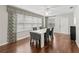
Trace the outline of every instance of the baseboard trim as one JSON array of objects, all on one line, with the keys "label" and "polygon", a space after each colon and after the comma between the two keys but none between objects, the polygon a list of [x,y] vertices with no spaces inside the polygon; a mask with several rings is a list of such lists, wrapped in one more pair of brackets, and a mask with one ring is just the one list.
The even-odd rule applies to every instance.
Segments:
[{"label": "baseboard trim", "polygon": [[59,32],[53,32],[56,33],[68,35],[69,35],[71,34]]},{"label": "baseboard trim", "polygon": [[76,43],[79,49],[79,43],[76,39]]},{"label": "baseboard trim", "polygon": [[30,37],[30,35],[28,35],[23,37],[17,38],[17,41],[20,40]]},{"label": "baseboard trim", "polygon": [[7,45],[8,43],[7,41],[6,43],[0,44],[0,46]]},{"label": "baseboard trim", "polygon": [[76,43],[79,49],[79,41],[78,43],[76,39]]},{"label": "baseboard trim", "polygon": [[20,40],[16,40],[18,41],[10,43],[7,42],[0,45],[0,47],[3,47],[10,44],[18,42],[24,40],[28,38],[29,38],[31,37],[27,37]]}]

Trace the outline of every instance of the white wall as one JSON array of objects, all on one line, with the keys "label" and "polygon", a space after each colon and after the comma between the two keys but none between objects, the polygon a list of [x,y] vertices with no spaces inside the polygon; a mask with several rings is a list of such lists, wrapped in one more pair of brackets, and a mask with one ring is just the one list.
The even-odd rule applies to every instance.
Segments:
[{"label": "white wall", "polygon": [[79,46],[79,6],[78,6],[75,8],[74,15],[76,22],[76,41],[78,48]]},{"label": "white wall", "polygon": [[54,31],[60,33],[70,34],[70,26],[73,25],[73,21],[74,17],[73,18],[73,13],[67,13],[69,14],[64,14],[56,16],[55,23],[55,27]]},{"label": "white wall", "polygon": [[6,6],[4,6],[0,5],[0,46],[7,43],[7,29],[8,19],[7,10]]}]

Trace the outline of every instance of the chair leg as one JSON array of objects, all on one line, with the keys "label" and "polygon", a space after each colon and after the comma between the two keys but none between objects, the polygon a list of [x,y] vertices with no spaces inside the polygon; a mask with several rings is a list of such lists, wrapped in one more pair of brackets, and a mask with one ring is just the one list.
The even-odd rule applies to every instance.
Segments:
[{"label": "chair leg", "polygon": [[46,39],[44,37],[44,45],[46,45]]},{"label": "chair leg", "polygon": [[40,48],[41,46],[41,41],[40,40],[36,40],[36,48]]},{"label": "chair leg", "polygon": [[30,46],[34,45],[34,40],[32,39],[30,39]]},{"label": "chair leg", "polygon": [[36,48],[38,48],[38,40],[36,40]]},{"label": "chair leg", "polygon": [[32,41],[31,43],[32,39],[30,39],[30,46],[32,46]]},{"label": "chair leg", "polygon": [[48,45],[49,40],[47,37],[46,42]]},{"label": "chair leg", "polygon": [[47,38],[45,38],[44,40],[44,44],[46,47],[47,42]]},{"label": "chair leg", "polygon": [[41,40],[39,40],[39,49],[41,46]]},{"label": "chair leg", "polygon": [[53,39],[53,35],[52,34],[51,39]]},{"label": "chair leg", "polygon": [[44,42],[45,47],[49,42],[49,38],[46,38]]}]

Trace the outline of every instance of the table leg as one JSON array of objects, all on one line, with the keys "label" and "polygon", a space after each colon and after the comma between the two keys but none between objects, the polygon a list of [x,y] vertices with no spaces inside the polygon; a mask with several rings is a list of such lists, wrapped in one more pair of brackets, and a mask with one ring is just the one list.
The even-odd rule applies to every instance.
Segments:
[{"label": "table leg", "polygon": [[42,34],[41,37],[41,48],[44,47],[44,34]]}]

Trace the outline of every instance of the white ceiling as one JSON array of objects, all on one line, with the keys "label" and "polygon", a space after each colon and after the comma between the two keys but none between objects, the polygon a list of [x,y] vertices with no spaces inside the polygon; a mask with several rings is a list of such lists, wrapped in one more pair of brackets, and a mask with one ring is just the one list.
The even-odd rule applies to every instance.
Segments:
[{"label": "white ceiling", "polygon": [[[12,6],[16,7],[26,10],[39,14],[44,16],[46,12],[46,9],[48,13],[48,16],[52,16],[61,14],[73,12],[74,8],[69,8],[72,7],[76,7],[73,5],[14,5]],[[48,8],[48,11],[47,9]]]}]

